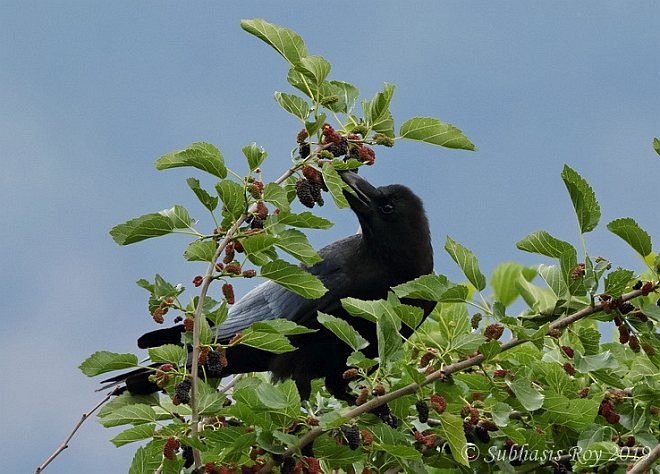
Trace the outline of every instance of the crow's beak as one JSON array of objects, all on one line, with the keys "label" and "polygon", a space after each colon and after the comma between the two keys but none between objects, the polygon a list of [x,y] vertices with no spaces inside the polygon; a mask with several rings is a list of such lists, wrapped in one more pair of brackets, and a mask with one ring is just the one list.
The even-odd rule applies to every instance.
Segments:
[{"label": "crow's beak", "polygon": [[379,191],[367,181],[359,176],[358,174],[352,171],[341,171],[340,175],[342,179],[349,187],[353,192],[344,189],[343,193],[347,200],[352,210],[358,214],[367,212],[370,208],[373,200],[379,195]]}]

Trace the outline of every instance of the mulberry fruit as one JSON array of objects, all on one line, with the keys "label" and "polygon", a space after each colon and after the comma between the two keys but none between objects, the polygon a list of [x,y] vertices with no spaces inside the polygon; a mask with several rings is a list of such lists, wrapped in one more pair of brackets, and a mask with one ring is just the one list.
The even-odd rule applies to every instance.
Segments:
[{"label": "mulberry fruit", "polygon": [[267,208],[263,201],[259,201],[258,200],[256,209],[255,214],[256,217],[262,220],[266,219],[269,213]]},{"label": "mulberry fruit", "polygon": [[354,368],[350,368],[343,372],[342,377],[345,380],[351,380],[357,377],[358,373],[359,373],[358,369]]},{"label": "mulberry fruit", "polygon": [[261,199],[262,195],[263,183],[260,187],[255,183],[249,183],[246,188],[249,194],[255,199]]},{"label": "mulberry fruit", "polygon": [[436,394],[433,394],[430,398],[431,405],[432,405],[435,410],[438,414],[442,414],[446,409],[447,407],[447,403],[444,397],[440,395]]},{"label": "mulberry fruit", "polygon": [[641,289],[641,294],[642,296],[646,296],[652,292],[650,291],[653,291],[654,286],[652,282],[648,281],[642,285]]},{"label": "mulberry fruit", "polygon": [[488,431],[493,432],[498,430],[498,428],[494,421],[489,419],[484,419],[478,424]]},{"label": "mulberry fruit", "polygon": [[629,337],[628,344],[631,350],[636,353],[639,353],[641,348],[638,338],[633,335]]},{"label": "mulberry fruit", "polygon": [[473,315],[471,319],[471,326],[473,329],[477,329],[479,327],[479,323],[480,323],[482,319],[482,315],[479,313],[477,313]]},{"label": "mulberry fruit", "polygon": [[176,456],[176,453],[180,447],[180,442],[174,437],[169,437],[166,442],[163,449],[163,454],[166,459],[171,460],[175,460]]},{"label": "mulberry fruit", "polygon": [[306,456],[302,458],[306,467],[306,472],[310,474],[322,474],[322,470],[320,464],[320,462],[316,457]]},{"label": "mulberry fruit", "polygon": [[194,328],[194,319],[190,318],[186,318],[183,322],[185,331],[188,332],[192,332]]},{"label": "mulberry fruit", "polygon": [[198,275],[193,278],[192,282],[195,287],[200,287],[203,282],[203,277],[200,275]]},{"label": "mulberry fruit", "polygon": [[424,400],[419,400],[415,403],[416,411],[417,409],[418,418],[421,423],[425,423],[428,421],[429,417],[429,408],[427,402]]},{"label": "mulberry fruit", "polygon": [[295,186],[297,195],[300,202],[306,207],[313,208],[315,204],[314,192],[313,190],[315,187],[309,180],[305,179],[301,179],[296,182]]},{"label": "mulberry fruit", "polygon": [[328,191],[328,189],[324,182],[323,177],[321,172],[315,168],[311,166],[304,166],[302,169],[303,176],[309,181],[314,184],[319,185],[323,191]]},{"label": "mulberry fruit", "polygon": [[346,426],[341,429],[348,443],[348,445],[351,450],[357,450],[360,444],[360,433],[357,425],[349,425],[351,426]]},{"label": "mulberry fruit", "polygon": [[394,142],[394,138],[388,136],[381,133],[377,133],[373,135],[373,139],[376,144],[385,146],[390,147],[394,146],[395,140]]},{"label": "mulberry fruit", "polygon": [[222,285],[222,293],[224,297],[228,304],[234,304],[235,300],[235,297],[233,288],[232,284],[228,283],[226,283]]},{"label": "mulberry fruit", "polygon": [[629,342],[630,337],[630,333],[628,328],[624,325],[620,325],[619,327],[618,325],[619,337],[619,341],[621,344],[625,344]]},{"label": "mulberry fruit", "polygon": [[358,158],[367,165],[373,165],[375,161],[375,153],[373,149],[365,145],[358,145]]},{"label": "mulberry fruit", "polygon": [[502,335],[504,331],[504,326],[500,324],[490,324],[485,328],[484,335],[487,340],[499,340]]},{"label": "mulberry fruit", "polygon": [[474,432],[478,440],[484,443],[486,443],[490,442],[490,436],[487,429],[480,425],[477,425],[474,430]]},{"label": "mulberry fruit", "polygon": [[323,125],[322,129],[323,143],[337,143],[341,141],[342,137],[338,132],[336,132],[332,126],[327,123]]},{"label": "mulberry fruit", "polygon": [[559,338],[560,337],[562,333],[561,329],[557,328],[553,328],[548,331],[548,335],[551,337],[555,338]]},{"label": "mulberry fruit", "polygon": [[349,149],[347,138],[342,137],[338,142],[333,142],[328,144],[326,150],[330,152],[334,157],[338,157],[346,155]]},{"label": "mulberry fruit", "polygon": [[226,356],[223,357],[223,353],[216,351],[210,351],[207,356],[206,369],[207,375],[212,378],[216,378],[221,376],[222,370],[227,365],[226,360]]},{"label": "mulberry fruit", "polygon": [[235,251],[233,242],[229,242],[225,248],[225,255],[223,259],[223,263],[225,264],[229,264],[230,263],[234,260],[235,256]]},{"label": "mulberry fruit", "polygon": [[628,303],[627,301],[622,303],[619,307],[619,312],[622,314],[627,314],[634,310],[635,306],[629,302]]},{"label": "mulberry fruit", "polygon": [[367,401],[369,395],[369,391],[367,388],[363,388],[356,399],[355,403],[358,407],[359,406],[363,404]]},{"label": "mulberry fruit", "polygon": [[[175,393],[173,401],[174,401],[175,405],[182,404],[186,404],[190,403],[190,391],[192,387],[192,383],[189,379],[185,379],[177,384],[176,383],[175,389]],[[178,403],[175,402],[178,401]]]},{"label": "mulberry fruit", "polygon": [[304,128],[300,130],[297,135],[297,143],[301,144],[302,143],[307,139],[309,135],[307,130]]},{"label": "mulberry fruit", "polygon": [[264,225],[263,220],[257,217],[253,218],[250,224],[250,228],[253,229],[263,229],[264,227]]},{"label": "mulberry fruit", "polygon": [[561,349],[566,356],[570,358],[573,358],[574,354],[574,349],[569,346],[561,346]]},{"label": "mulberry fruit", "polygon": [[247,269],[249,270],[245,270],[242,272],[242,276],[246,278],[252,278],[256,276],[257,274],[256,270],[252,269]]},{"label": "mulberry fruit", "polygon": [[567,363],[564,363],[563,367],[566,373],[572,376],[573,375],[575,375],[576,371],[575,367],[571,364],[569,362],[565,362]]},{"label": "mulberry fruit", "polygon": [[232,275],[237,275],[241,274],[241,269],[240,264],[237,263],[239,262],[233,262],[225,266],[225,272]]}]

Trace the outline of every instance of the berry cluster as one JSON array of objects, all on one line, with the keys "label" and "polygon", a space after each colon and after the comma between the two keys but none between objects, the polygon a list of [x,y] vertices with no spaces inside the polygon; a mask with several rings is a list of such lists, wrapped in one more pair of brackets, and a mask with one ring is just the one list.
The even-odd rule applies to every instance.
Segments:
[{"label": "berry cluster", "polygon": [[359,448],[360,444],[360,432],[356,424],[351,425],[346,425],[342,426],[341,430],[347,442],[350,449],[355,450]]},{"label": "berry cluster", "polygon": [[209,351],[207,357],[206,363],[204,364],[207,376],[214,378],[221,376],[222,370],[223,368],[227,367],[228,363],[226,356],[226,351],[223,349],[219,349],[217,350]]},{"label": "berry cluster", "polygon": [[174,405],[185,404],[190,403],[190,391],[192,387],[192,383],[189,379],[185,379],[175,385],[175,393],[172,401]]},{"label": "berry cluster", "polygon": [[174,370],[174,366],[168,363],[166,364],[162,364],[149,378],[149,380],[155,383],[160,389],[164,388],[171,378],[170,372]]},{"label": "berry cluster", "polygon": [[415,430],[414,433],[415,440],[420,444],[426,448],[432,449],[438,445],[438,439],[437,435],[433,433],[425,434],[422,432]]},{"label": "berry cluster", "polygon": [[163,324],[164,320],[164,316],[168,311],[170,306],[174,304],[174,298],[169,297],[162,300],[159,305],[152,313],[152,317],[155,322],[159,324]]},{"label": "berry cluster", "polygon": [[176,454],[180,447],[181,447],[180,443],[178,439],[174,437],[169,437],[166,442],[163,449],[163,455],[166,459],[171,460],[176,460]]},{"label": "berry cluster", "polygon": [[620,418],[619,414],[616,413],[614,406],[611,401],[605,399],[600,403],[598,414],[604,417],[611,424],[615,424],[619,422]]},{"label": "berry cluster", "polygon": [[320,171],[313,167],[306,165],[302,169],[303,178],[299,179],[295,184],[296,193],[300,202],[307,207],[313,208],[316,203],[321,207],[324,203],[322,195],[322,191],[328,191]]},{"label": "berry cluster", "polygon": [[491,341],[495,341],[500,339],[504,331],[504,325],[497,323],[491,324],[486,327],[484,331],[484,335],[487,340]]}]

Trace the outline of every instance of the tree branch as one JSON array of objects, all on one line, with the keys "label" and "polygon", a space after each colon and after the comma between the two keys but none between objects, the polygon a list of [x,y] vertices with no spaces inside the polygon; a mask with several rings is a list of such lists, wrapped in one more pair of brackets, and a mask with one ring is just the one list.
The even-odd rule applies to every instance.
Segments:
[{"label": "tree branch", "polygon": [[35,470],[35,474],[39,474],[63,451],[68,448],[69,443],[75,434],[86,420],[103,405],[114,395],[112,391],[107,394],[105,398],[96,405],[87,413],[83,413],[80,419],[69,434],[56,450]]},{"label": "tree branch", "polygon": [[647,455],[637,462],[626,474],[641,474],[649,471],[652,466],[660,457],[660,443]]},{"label": "tree branch", "polygon": [[[467,359],[449,365],[428,375],[421,384],[414,383],[379,397],[374,398],[363,404],[350,410],[344,414],[344,418],[353,418],[368,412],[397,398],[417,392],[420,388],[438,380],[445,378],[449,375],[483,363],[485,358],[481,353]],[[586,307],[572,314],[549,325],[549,331],[553,329],[562,329],[577,321],[603,310],[603,302],[595,305]],[[291,456],[312,442],[324,432],[323,428],[315,427],[301,437],[297,445],[287,449],[282,456],[283,458]],[[529,341],[522,339],[514,338],[501,345],[501,353]],[[622,301],[627,301],[642,295],[643,290],[634,290],[621,296]],[[272,458],[257,472],[261,474],[269,473],[276,464]],[[650,461],[649,466],[660,454],[660,449],[656,448],[648,457],[657,450],[656,456]],[[659,287],[655,284],[653,290]]]}]

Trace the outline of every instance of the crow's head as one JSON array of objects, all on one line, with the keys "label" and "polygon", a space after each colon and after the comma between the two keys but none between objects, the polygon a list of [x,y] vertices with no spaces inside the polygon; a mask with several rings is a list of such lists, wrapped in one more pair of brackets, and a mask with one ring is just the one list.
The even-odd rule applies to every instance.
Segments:
[{"label": "crow's head", "polygon": [[340,175],[344,181],[354,193],[344,190],[344,194],[351,208],[358,217],[366,246],[376,251],[382,251],[394,258],[398,255],[424,262],[424,266],[432,266],[432,255],[431,240],[428,222],[421,199],[408,188],[402,185],[390,185],[377,188],[353,172],[344,172]]}]

